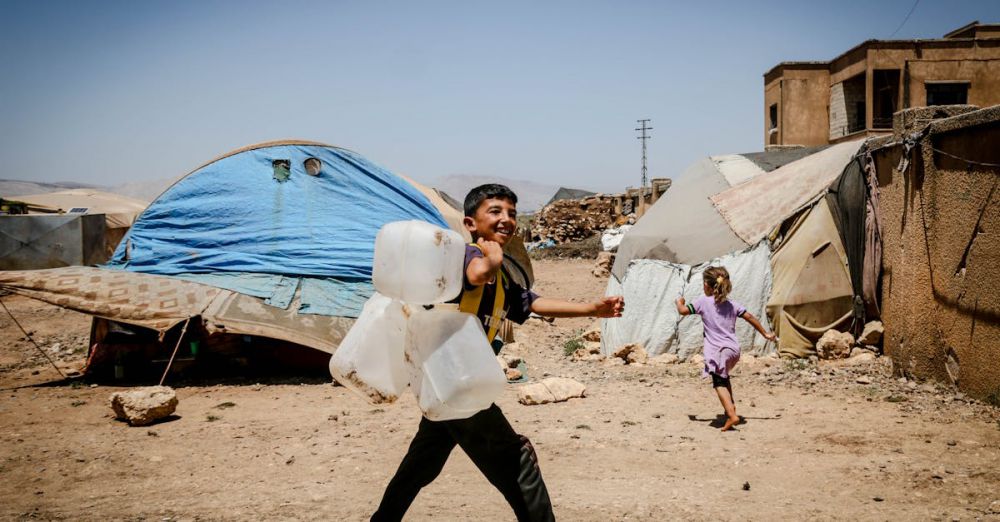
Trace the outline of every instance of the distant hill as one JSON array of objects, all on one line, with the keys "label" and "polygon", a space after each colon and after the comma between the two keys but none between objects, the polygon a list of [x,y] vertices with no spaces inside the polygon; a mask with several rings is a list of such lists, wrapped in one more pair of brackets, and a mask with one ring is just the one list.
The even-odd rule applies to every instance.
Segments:
[{"label": "distant hill", "polygon": [[103,189],[102,187],[95,185],[72,182],[63,182],[43,183],[18,180],[0,180],[0,197],[7,198],[12,198],[16,196],[40,194],[80,188]]},{"label": "distant hill", "polygon": [[535,212],[542,208],[552,197],[560,187],[556,185],[550,185],[523,180],[471,175],[450,175],[431,180],[427,185],[447,193],[455,199],[462,203],[469,190],[479,185],[490,183],[501,183],[511,188],[518,195],[518,211],[525,213]]},{"label": "distant hill", "polygon": [[146,201],[152,201],[161,194],[174,183],[181,178],[178,177],[129,182],[111,187],[107,187],[106,191]]}]

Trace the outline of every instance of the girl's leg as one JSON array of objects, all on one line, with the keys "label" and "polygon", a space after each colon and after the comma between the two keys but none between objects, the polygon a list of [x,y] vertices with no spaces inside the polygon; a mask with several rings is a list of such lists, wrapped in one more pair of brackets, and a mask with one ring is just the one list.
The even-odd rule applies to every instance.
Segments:
[{"label": "girl's leg", "polygon": [[736,414],[731,385],[729,377],[724,378],[712,373],[713,386],[724,409],[727,419],[720,431],[729,431],[735,424],[739,422],[739,418]]}]

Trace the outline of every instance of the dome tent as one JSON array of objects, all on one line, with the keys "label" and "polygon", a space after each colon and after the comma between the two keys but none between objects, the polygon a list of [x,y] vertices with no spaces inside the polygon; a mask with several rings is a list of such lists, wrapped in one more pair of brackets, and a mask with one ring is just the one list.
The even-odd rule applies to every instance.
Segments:
[{"label": "dome tent", "polygon": [[[391,173],[349,150],[314,142],[292,140],[251,145],[216,158],[179,179],[149,205],[120,244],[108,266],[0,273],[0,287],[103,319],[155,330],[165,345],[164,334],[195,316],[204,334],[242,334],[281,340],[332,353],[372,292],[371,271],[375,236],[385,222],[416,219],[457,230],[467,238],[459,211],[448,204],[438,192]],[[524,245],[517,243],[508,253],[520,260]]]}]

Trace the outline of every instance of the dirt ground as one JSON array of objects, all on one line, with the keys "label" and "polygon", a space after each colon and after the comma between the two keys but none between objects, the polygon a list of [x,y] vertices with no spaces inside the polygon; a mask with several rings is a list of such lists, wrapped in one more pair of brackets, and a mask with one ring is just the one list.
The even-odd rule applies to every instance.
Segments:
[{"label": "dirt ground", "polygon": [[[558,519],[576,521],[639,520],[1000,520],[1000,411],[943,387],[895,380],[885,359],[859,368],[761,359],[740,364],[733,380],[738,412],[746,418],[735,432],[721,433],[712,424],[722,408],[695,365],[611,366],[596,362],[574,362],[563,355],[562,344],[592,324],[589,319],[558,320],[553,324],[533,319],[517,331],[516,351],[527,359],[532,380],[548,374],[575,378],[587,386],[587,397],[556,404],[526,407],[517,402],[517,388],[512,384],[498,403],[518,431],[533,439]],[[406,448],[420,415],[412,396],[392,405],[373,407],[346,389],[313,379],[291,384],[192,385],[177,388],[180,403],[174,419],[147,427],[130,427],[113,419],[107,398],[118,387],[69,384],[45,385],[58,377],[4,313],[0,321],[0,517],[6,520],[362,520],[371,514]],[[422,492],[408,514],[411,520],[511,520],[513,515],[503,500],[460,451],[455,452],[438,479]],[[2,298],[16,318],[68,369],[82,366],[90,318],[23,298],[8,296]],[[589,274],[590,261],[543,260],[536,263],[538,293],[582,300],[602,293],[605,283]]]}]

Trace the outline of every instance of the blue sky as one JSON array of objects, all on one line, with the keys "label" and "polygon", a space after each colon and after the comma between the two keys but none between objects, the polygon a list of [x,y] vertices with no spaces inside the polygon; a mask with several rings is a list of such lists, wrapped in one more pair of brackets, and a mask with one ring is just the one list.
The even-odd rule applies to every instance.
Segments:
[{"label": "blue sky", "polygon": [[[8,0],[0,3],[0,57],[7,73],[0,87],[0,178],[39,181],[75,181],[105,185],[178,176],[221,153],[254,142],[297,136],[347,147],[392,170],[425,181],[452,174],[496,176],[608,191],[639,183],[640,145],[633,130],[639,117],[654,120],[648,155],[650,177],[674,176],[702,155],[762,150],[763,73],[782,60],[828,60],[868,38],[889,38],[914,4],[912,0],[824,2],[513,2],[272,2],[73,2]],[[1000,23],[1000,1],[922,0],[894,38],[934,38],[974,20]]]}]

